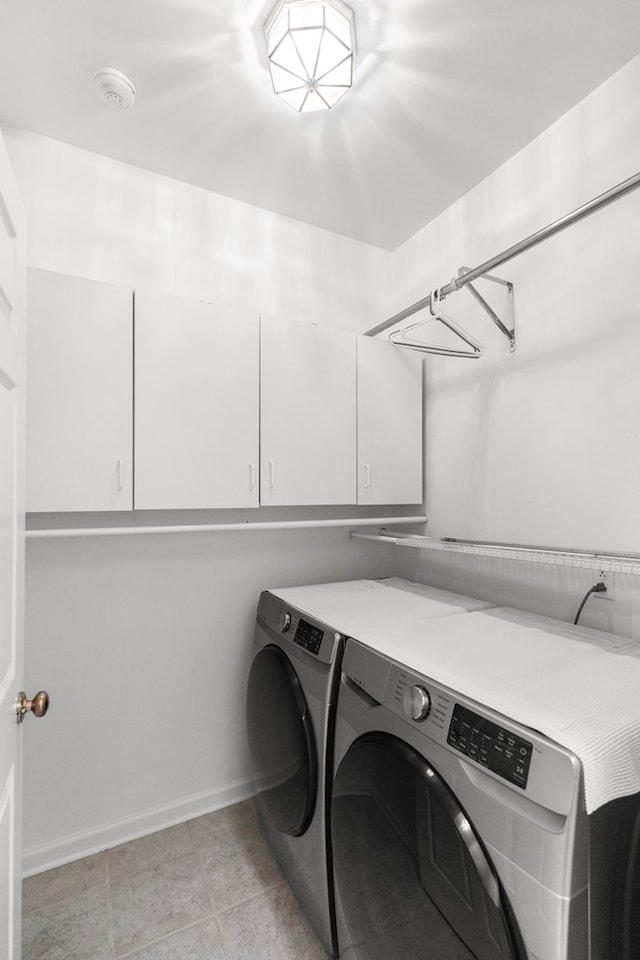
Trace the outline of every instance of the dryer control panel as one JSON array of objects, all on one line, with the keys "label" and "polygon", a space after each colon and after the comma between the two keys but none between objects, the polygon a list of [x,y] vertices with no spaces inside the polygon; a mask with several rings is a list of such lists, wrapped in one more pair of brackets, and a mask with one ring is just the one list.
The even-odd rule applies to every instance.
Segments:
[{"label": "dryer control panel", "polygon": [[286,603],[282,599],[268,591],[264,591],[259,598],[256,632],[254,636],[254,643],[263,646],[269,643],[276,643],[284,649],[300,651],[302,656],[311,658],[315,661],[325,665],[333,664],[344,641],[343,636],[327,625]]},{"label": "dryer control panel", "polygon": [[459,751],[515,785],[525,789],[526,785],[533,748],[533,744],[510,731],[477,714],[457,702],[454,707],[447,738],[447,743]]},{"label": "dryer control panel", "polygon": [[311,624],[300,617],[294,637],[294,642],[316,656],[318,656],[324,633],[320,628]]}]

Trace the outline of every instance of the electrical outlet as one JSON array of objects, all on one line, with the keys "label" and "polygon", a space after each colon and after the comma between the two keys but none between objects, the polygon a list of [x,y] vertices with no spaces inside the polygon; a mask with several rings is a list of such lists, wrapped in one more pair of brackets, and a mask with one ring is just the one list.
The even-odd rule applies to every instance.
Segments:
[{"label": "electrical outlet", "polygon": [[593,593],[593,596],[602,599],[615,600],[615,576],[613,572],[604,570],[600,570],[597,577],[598,582],[603,582],[606,587],[606,591]]}]

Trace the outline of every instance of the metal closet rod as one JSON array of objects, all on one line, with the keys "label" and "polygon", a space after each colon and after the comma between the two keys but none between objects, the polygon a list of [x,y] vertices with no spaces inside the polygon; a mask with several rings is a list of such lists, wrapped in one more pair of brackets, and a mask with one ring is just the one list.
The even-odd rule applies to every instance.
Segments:
[{"label": "metal closet rod", "polygon": [[[617,185],[504,251],[439,288],[441,296],[449,295],[503,264],[619,199],[640,187],[640,172]],[[431,302],[431,294],[425,297],[367,331],[364,335],[372,337],[429,306]]]}]

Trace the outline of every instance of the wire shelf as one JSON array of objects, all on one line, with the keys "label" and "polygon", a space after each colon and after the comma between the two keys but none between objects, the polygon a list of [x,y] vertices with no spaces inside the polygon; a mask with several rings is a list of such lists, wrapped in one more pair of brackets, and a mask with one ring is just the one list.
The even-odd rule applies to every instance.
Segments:
[{"label": "wire shelf", "polygon": [[640,554],[635,554],[595,552],[514,544],[506,544],[448,539],[441,539],[405,534],[396,534],[384,531],[377,535],[352,532],[351,537],[388,543],[392,543],[397,546],[426,550],[433,550],[513,561],[520,561],[564,566],[640,576]]}]

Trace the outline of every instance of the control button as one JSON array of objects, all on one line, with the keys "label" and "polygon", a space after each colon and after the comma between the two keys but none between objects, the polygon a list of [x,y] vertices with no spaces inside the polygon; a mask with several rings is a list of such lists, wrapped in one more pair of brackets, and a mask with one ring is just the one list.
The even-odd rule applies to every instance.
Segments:
[{"label": "control button", "polygon": [[403,699],[403,708],[406,715],[415,721],[420,722],[424,721],[429,714],[431,707],[431,698],[426,688],[420,685],[414,685],[405,692]]},{"label": "control button", "polygon": [[280,629],[282,633],[286,633],[290,629],[291,623],[291,614],[286,611],[281,614],[281,620]]}]

